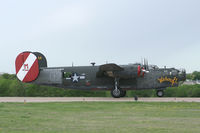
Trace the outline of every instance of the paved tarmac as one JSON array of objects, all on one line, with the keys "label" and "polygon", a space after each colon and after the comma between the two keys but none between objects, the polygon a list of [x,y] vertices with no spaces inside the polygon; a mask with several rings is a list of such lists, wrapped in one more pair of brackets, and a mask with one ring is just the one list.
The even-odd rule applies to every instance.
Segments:
[{"label": "paved tarmac", "polygon": [[[92,97],[0,97],[0,102],[28,102],[32,103],[49,102],[133,102],[136,100],[133,98],[116,98]],[[200,102],[200,98],[140,98],[139,96],[138,101],[143,102]]]}]

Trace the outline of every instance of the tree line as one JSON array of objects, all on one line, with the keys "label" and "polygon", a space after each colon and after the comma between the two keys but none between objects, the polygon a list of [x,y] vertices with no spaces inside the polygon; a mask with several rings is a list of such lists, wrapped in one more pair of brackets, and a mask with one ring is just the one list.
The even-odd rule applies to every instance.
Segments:
[{"label": "tree line", "polygon": [[[16,77],[16,75],[12,74],[4,74],[0,76],[0,97],[51,97],[111,97],[110,95],[110,91],[89,91],[73,90],[60,88],[44,86],[37,85],[33,84],[21,83]],[[167,88],[165,91],[165,97],[200,97],[200,85],[182,85],[178,87]],[[140,97],[156,97],[156,95],[155,90],[143,90],[137,91],[139,90],[135,90],[131,91],[127,91],[127,97],[139,96]],[[193,72],[192,74],[188,74],[186,78],[194,80],[199,80],[200,78],[200,72]]]},{"label": "tree line", "polygon": [[187,74],[186,78],[187,76],[187,79],[192,80],[200,80],[200,72],[196,71],[192,72],[194,73]]}]

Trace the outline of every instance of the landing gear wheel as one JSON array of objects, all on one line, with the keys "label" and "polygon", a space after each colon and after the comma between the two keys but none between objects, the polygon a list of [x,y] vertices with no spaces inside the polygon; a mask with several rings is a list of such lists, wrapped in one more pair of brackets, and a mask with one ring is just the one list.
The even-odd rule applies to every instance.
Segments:
[{"label": "landing gear wheel", "polygon": [[164,95],[164,91],[162,90],[157,90],[157,93],[156,93],[158,97],[163,97]]},{"label": "landing gear wheel", "polygon": [[120,97],[125,97],[126,95],[126,91],[125,90],[121,90],[121,94]]},{"label": "landing gear wheel", "polygon": [[111,93],[112,97],[116,98],[120,98],[122,93],[122,90],[117,88],[115,88],[111,90]]}]

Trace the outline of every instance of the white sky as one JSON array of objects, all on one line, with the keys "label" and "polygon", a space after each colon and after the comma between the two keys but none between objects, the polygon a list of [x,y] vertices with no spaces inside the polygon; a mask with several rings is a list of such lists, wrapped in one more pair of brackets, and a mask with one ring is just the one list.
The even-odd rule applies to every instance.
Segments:
[{"label": "white sky", "polygon": [[155,64],[161,67],[165,66],[180,68],[185,68],[189,72],[196,70],[200,71],[200,19],[200,0],[62,0],[35,0],[31,1],[25,0],[0,0],[0,61],[0,72],[15,73],[15,59],[18,54],[24,51],[38,51],[43,53],[46,57],[48,61],[48,66],[52,67],[57,66],[71,66],[72,62],[76,65],[90,65],[90,62],[95,62],[99,65],[107,62],[113,62],[119,64],[124,64],[140,62],[142,57],[148,58],[150,64]]}]

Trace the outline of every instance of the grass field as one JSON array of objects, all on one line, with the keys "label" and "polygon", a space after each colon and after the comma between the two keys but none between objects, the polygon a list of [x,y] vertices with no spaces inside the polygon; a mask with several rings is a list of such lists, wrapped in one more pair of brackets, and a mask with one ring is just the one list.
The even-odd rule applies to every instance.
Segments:
[{"label": "grass field", "polygon": [[200,133],[200,103],[158,103],[124,102],[72,102],[70,103],[25,103],[27,104],[19,103],[0,103],[0,133],[58,133],[134,133],[142,133],[146,132],[151,133],[196,133]]}]

